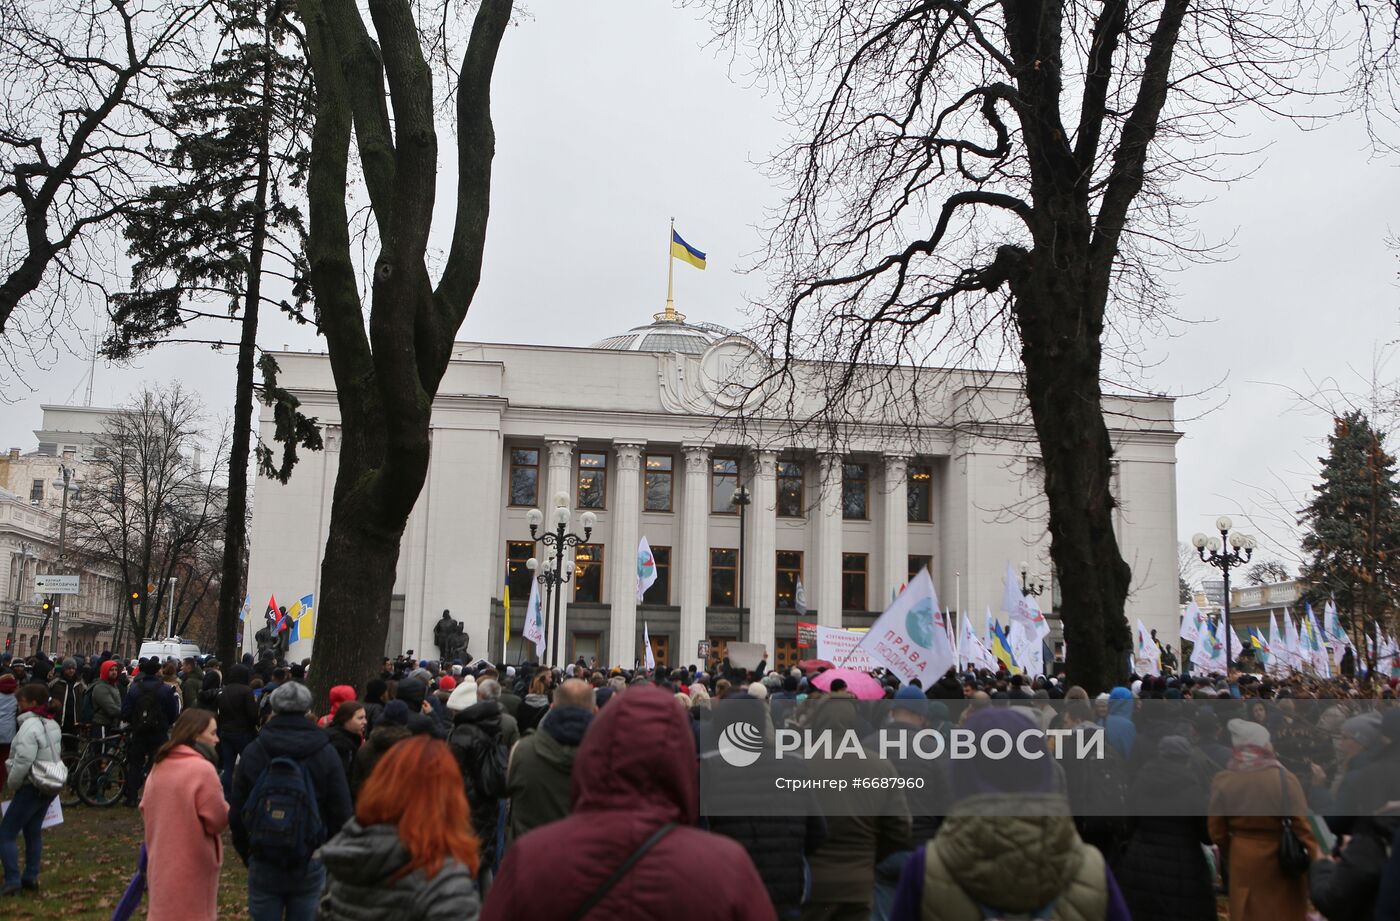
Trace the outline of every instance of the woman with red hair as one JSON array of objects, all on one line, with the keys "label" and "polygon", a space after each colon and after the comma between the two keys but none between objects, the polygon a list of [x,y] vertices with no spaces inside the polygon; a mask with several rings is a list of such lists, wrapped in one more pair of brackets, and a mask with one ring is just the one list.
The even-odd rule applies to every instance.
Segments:
[{"label": "woman with red hair", "polygon": [[321,905],[321,921],[351,921],[368,917],[390,921],[476,921],[480,905],[473,882],[478,866],[478,843],[471,830],[469,809],[457,764],[446,743],[420,734],[397,743],[379,761],[360,792],[354,817],[318,852],[329,876],[328,892]]}]

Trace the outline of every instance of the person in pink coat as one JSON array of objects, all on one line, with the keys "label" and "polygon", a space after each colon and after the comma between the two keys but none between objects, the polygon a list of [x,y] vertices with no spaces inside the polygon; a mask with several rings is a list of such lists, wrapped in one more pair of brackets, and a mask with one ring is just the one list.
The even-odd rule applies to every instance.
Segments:
[{"label": "person in pink coat", "polygon": [[140,806],[144,819],[149,903],[147,921],[218,921],[217,890],[223,854],[222,833],[229,824],[229,811],[219,778],[215,713],[194,707],[182,713],[172,728],[170,740],[157,751],[154,768],[148,776]]}]

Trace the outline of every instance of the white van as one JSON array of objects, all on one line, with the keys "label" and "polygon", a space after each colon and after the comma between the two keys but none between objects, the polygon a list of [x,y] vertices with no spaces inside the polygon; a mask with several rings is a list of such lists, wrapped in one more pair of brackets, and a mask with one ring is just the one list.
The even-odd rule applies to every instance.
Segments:
[{"label": "white van", "polygon": [[178,661],[182,661],[188,657],[201,657],[201,652],[197,644],[186,642],[177,636],[159,640],[149,639],[142,642],[139,653],[138,658],[145,659],[155,655],[162,663],[172,658]]}]

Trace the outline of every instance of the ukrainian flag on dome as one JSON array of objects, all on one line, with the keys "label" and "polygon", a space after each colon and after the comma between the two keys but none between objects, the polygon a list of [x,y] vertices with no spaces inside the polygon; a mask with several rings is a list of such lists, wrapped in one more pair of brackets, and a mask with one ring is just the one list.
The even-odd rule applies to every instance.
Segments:
[{"label": "ukrainian flag on dome", "polygon": [[315,614],[313,600],[313,594],[307,594],[301,598],[288,609],[287,616],[291,623],[288,645],[292,644],[304,639],[312,639],[314,635]]},{"label": "ukrainian flag on dome", "polygon": [[673,228],[670,252],[671,256],[688,263],[697,268],[702,270],[706,268],[706,254],[696,249],[685,241]]}]

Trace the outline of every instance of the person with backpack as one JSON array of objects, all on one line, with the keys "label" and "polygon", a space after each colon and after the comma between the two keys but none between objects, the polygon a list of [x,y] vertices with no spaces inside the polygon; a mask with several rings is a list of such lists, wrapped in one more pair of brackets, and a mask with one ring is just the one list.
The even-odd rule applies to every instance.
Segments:
[{"label": "person with backpack", "polygon": [[138,795],[158,749],[167,741],[170,728],[179,716],[179,704],[174,692],[161,678],[159,659],[153,656],[141,662],[139,676],[129,688],[122,707],[122,717],[128,724],[126,773],[122,799],[126,805],[135,808],[138,803]]},{"label": "person with backpack", "polygon": [[[500,829],[502,800],[507,793],[507,750],[502,738],[501,707],[495,700],[477,701],[465,706],[465,699],[455,693],[449,702],[449,710],[456,714],[447,741],[458,766],[470,808],[475,834],[480,843],[480,876],[483,892],[488,891],[491,877],[498,861],[498,833]],[[474,699],[476,686],[475,681],[459,686],[471,689]]]},{"label": "person with backpack", "polygon": [[479,905],[473,879],[479,865],[478,843],[470,830],[472,818],[447,745],[424,734],[404,739],[383,757],[365,784],[352,819],[318,851],[330,881],[321,908],[320,921],[476,921]]},{"label": "person with backpack", "polygon": [[256,739],[244,749],[235,774],[230,800],[231,832],[235,849],[248,868],[248,908],[252,921],[312,921],[324,886],[325,868],[314,852],[338,832],[352,814],[351,797],[344,770],[328,735],[308,717],[312,701],[310,690],[300,683],[288,680],[269,697],[272,714]]},{"label": "person with backpack", "polygon": [[[66,780],[66,771],[61,759],[61,729],[48,712],[49,690],[45,684],[27,684],[15,694],[19,713],[17,730],[6,765],[8,774],[5,790],[11,794],[9,805],[0,821],[0,861],[3,865],[4,875],[0,896],[13,896],[24,890],[37,890],[42,854],[42,823],[54,798]],[[17,841],[20,832],[25,837],[25,867],[21,876]]]},{"label": "person with backpack", "polygon": [[50,698],[58,703],[54,709],[54,719],[58,722],[61,732],[74,737],[72,742],[64,742],[74,748],[77,743],[76,737],[82,722],[81,709],[86,692],[86,687],[80,679],[76,660],[70,656],[62,661],[60,673],[49,685]]}]

